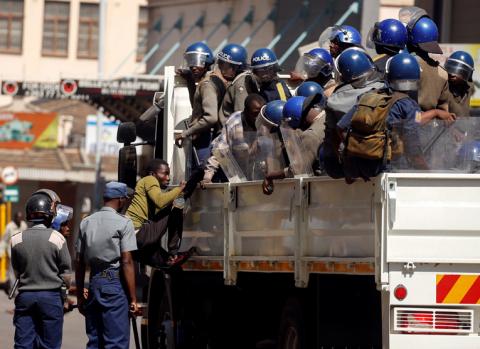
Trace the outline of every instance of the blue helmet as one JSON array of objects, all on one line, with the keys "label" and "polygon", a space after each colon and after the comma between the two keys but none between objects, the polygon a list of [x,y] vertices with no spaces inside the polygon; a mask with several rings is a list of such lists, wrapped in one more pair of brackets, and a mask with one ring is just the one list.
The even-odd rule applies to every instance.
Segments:
[{"label": "blue helmet", "polygon": [[283,119],[288,122],[289,125],[294,129],[298,128],[300,125],[303,113],[303,107],[306,97],[304,96],[294,96],[287,100],[283,108]]},{"label": "blue helmet", "polygon": [[260,48],[255,51],[252,55],[251,60],[251,68],[253,69],[264,68],[273,66],[277,66],[278,68],[278,61],[276,56],[274,52],[271,50],[267,48]]},{"label": "blue helmet", "polygon": [[471,80],[473,74],[474,68],[474,61],[471,55],[464,51],[454,51],[446,61],[445,68],[448,74],[455,75],[466,81]]},{"label": "blue helmet", "polygon": [[402,49],[406,46],[408,38],[407,30],[403,24],[399,20],[393,19],[386,19],[382,21],[375,24],[370,33],[368,38],[369,44],[366,45],[372,48],[376,48],[370,45],[370,41],[371,42],[378,46],[396,49],[395,51]]},{"label": "blue helmet", "polygon": [[375,67],[373,62],[370,56],[363,50],[359,48],[353,47],[345,50],[338,56],[335,62],[336,67],[340,75],[343,82],[348,83],[366,77],[370,76],[371,73],[375,71]]},{"label": "blue helmet", "polygon": [[214,63],[214,57],[213,53],[209,47],[205,43],[201,42],[197,42],[188,46],[185,51],[184,56],[185,61],[188,67],[197,66],[204,67],[208,67]]},{"label": "blue helmet", "polygon": [[303,72],[308,78],[316,78],[320,74],[326,77],[330,76],[332,74],[334,66],[334,62],[332,57],[330,53],[325,49],[321,48],[315,48],[305,53],[302,57],[300,57],[295,70],[299,72]]},{"label": "blue helmet", "polygon": [[236,44],[232,43],[226,45],[222,50],[218,52],[217,56],[218,60],[219,60],[236,65],[244,67],[248,66],[247,65],[247,50],[243,46]]},{"label": "blue helmet", "polygon": [[408,42],[415,47],[419,47],[423,51],[431,53],[442,54],[443,52],[438,44],[438,39],[439,35],[437,26],[433,20],[428,17],[422,17],[414,24],[412,28],[409,32]]},{"label": "blue helmet", "polygon": [[275,100],[268,103],[261,108],[260,115],[261,121],[266,125],[271,128],[280,126],[283,116],[283,109],[286,102],[279,100]]},{"label": "blue helmet", "polygon": [[306,81],[299,85],[296,91],[296,96],[299,96],[308,97],[315,94],[323,94],[323,89],[320,84],[317,83],[312,81]]},{"label": "blue helmet", "polygon": [[356,46],[361,46],[361,35],[358,30],[351,26],[347,25],[340,25],[342,26],[337,26],[332,29],[332,33],[330,37],[330,41],[338,41],[345,44],[350,44]]},{"label": "blue helmet", "polygon": [[399,53],[388,60],[386,67],[386,79],[389,85],[393,90],[402,91],[413,91],[418,90],[418,84],[420,77],[420,67],[415,57],[407,53]]}]

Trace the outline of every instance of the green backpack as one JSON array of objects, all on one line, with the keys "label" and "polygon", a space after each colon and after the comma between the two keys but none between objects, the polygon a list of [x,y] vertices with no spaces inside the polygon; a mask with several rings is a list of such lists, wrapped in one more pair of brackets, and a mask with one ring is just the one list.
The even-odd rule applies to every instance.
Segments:
[{"label": "green backpack", "polygon": [[391,94],[387,94],[385,90],[373,90],[362,95],[359,100],[356,111],[352,117],[351,124],[346,137],[344,154],[347,158],[351,156],[371,160],[382,160],[384,164],[391,160],[392,154],[392,142],[387,125],[387,118],[390,109],[396,101],[404,98],[408,98],[408,95],[398,92]]}]

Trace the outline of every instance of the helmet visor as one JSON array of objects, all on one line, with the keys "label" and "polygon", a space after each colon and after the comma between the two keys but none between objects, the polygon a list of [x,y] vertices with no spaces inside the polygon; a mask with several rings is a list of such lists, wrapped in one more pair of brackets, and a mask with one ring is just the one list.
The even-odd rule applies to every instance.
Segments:
[{"label": "helmet visor", "polygon": [[332,36],[334,29],[334,27],[327,27],[321,34],[319,37],[318,42],[320,48],[329,49],[330,41],[330,37]]},{"label": "helmet visor", "polygon": [[427,16],[428,18],[428,16],[427,12],[423,9],[418,7],[412,6],[410,7],[405,7],[400,9],[398,17],[401,22],[405,24],[408,30],[411,30],[420,18]]},{"label": "helmet visor", "polygon": [[320,57],[306,53],[301,57],[299,59],[296,66],[295,71],[300,73],[307,78],[314,78],[321,74],[324,76],[330,75],[333,69],[333,67],[322,59]]},{"label": "helmet visor", "polygon": [[366,43],[367,48],[371,49],[375,49],[375,42],[377,41],[376,36],[379,35],[378,29],[377,27],[378,23],[379,22],[375,23],[374,27],[372,27],[368,33]]},{"label": "helmet visor", "polygon": [[470,80],[473,72],[473,69],[464,63],[458,60],[454,60],[450,59],[446,61],[445,66],[445,70],[446,70],[448,74],[457,76],[463,80],[467,81]]},{"label": "helmet visor", "polygon": [[73,208],[65,205],[58,205],[57,208],[57,212],[55,217],[53,221],[52,222],[52,228],[56,230],[59,230],[62,224],[72,219],[73,215]]},{"label": "helmet visor", "polygon": [[184,54],[185,66],[186,67],[205,67],[208,54],[203,52],[187,52]]},{"label": "helmet visor", "polygon": [[419,81],[417,80],[394,80],[388,82],[389,86],[393,89],[397,91],[417,91],[419,86]]}]

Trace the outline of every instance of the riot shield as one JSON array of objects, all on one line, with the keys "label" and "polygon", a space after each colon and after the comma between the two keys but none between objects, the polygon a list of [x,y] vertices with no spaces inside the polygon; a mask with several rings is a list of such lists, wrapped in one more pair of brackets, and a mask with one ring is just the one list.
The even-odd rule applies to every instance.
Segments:
[{"label": "riot shield", "polygon": [[313,176],[312,165],[305,162],[303,155],[305,151],[303,144],[300,138],[300,134],[298,130],[295,130],[285,125],[280,127],[280,131],[282,136],[284,146],[288,155],[289,163],[290,170],[293,172],[294,176]]},{"label": "riot shield", "polygon": [[286,161],[281,140],[278,132],[270,132],[265,129],[261,129],[257,132],[256,143],[255,160],[253,170],[252,172],[253,180],[263,180],[266,174],[284,170],[286,166]]},{"label": "riot shield", "polygon": [[181,148],[174,146],[174,147],[171,165],[171,185],[178,185],[181,181],[185,181],[191,176],[193,159],[192,144],[190,137],[187,137],[183,140]]},{"label": "riot shield", "polygon": [[216,159],[219,163],[225,175],[231,183],[237,183],[247,181],[247,179],[245,175],[232,153],[229,147],[217,147],[212,150],[212,154],[214,155]]}]

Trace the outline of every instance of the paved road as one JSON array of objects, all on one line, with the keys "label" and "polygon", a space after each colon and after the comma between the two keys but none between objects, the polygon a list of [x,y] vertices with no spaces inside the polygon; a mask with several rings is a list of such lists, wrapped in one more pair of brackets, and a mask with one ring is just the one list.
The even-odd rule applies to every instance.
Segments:
[{"label": "paved road", "polygon": [[[76,310],[73,311],[65,316],[64,323],[62,349],[77,349],[86,347],[87,338],[85,332],[84,317]],[[4,349],[13,348],[14,328],[12,321],[13,316],[6,311],[13,310],[14,306],[13,300],[9,300],[3,290],[0,290],[0,348]],[[135,348],[132,332],[130,336],[131,339],[130,348]],[[140,328],[140,320],[138,317],[137,321],[139,330]]]}]

